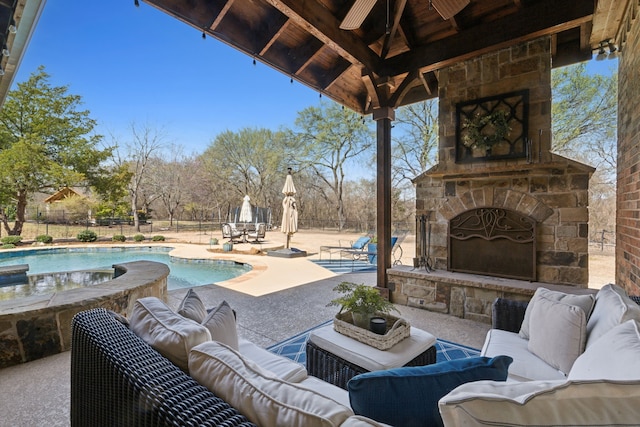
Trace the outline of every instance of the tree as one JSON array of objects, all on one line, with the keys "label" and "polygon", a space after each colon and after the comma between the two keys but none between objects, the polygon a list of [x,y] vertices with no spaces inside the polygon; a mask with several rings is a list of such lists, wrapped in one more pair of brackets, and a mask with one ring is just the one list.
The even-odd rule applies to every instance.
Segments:
[{"label": "tree", "polygon": [[593,240],[600,239],[603,231],[612,232],[615,226],[615,206],[617,147],[617,73],[613,73],[610,77],[597,74],[588,74],[584,63],[553,70],[552,77],[553,102],[552,109],[553,147],[555,151],[595,167],[596,171],[590,180],[589,191],[590,203],[589,216],[589,238]]},{"label": "tree", "polygon": [[[165,137],[162,131],[151,128],[148,124],[141,127],[131,124],[132,139],[123,146],[124,154],[117,151],[115,153],[114,161],[118,167],[126,169],[130,178],[127,184],[128,194],[130,198],[131,212],[134,222],[134,228],[140,232],[139,211],[138,213],[139,204],[145,199],[144,194],[144,188],[143,184],[147,174],[150,165],[155,156],[159,156],[162,150],[165,146]],[[146,200],[148,204],[154,196],[147,195]],[[119,146],[116,141],[116,146]]]},{"label": "tree", "polygon": [[438,139],[438,110],[437,99],[420,102],[401,107],[396,112],[396,123],[394,135],[398,135],[394,140],[392,165],[394,178],[397,187],[402,187],[402,182],[408,182],[436,163],[437,159]]},{"label": "tree", "polygon": [[[64,186],[91,185],[103,177],[105,172],[100,164],[109,157],[111,150],[96,148],[102,137],[93,133],[96,124],[88,110],[80,110],[81,96],[69,94],[67,86],[52,86],[49,82],[50,77],[42,66],[25,82],[19,83],[16,90],[10,91],[0,113],[0,218],[8,235],[20,235],[25,221],[25,212],[29,200],[35,193],[55,191]],[[10,218],[15,221],[12,228],[9,223]]]},{"label": "tree", "polygon": [[374,139],[372,131],[368,128],[359,115],[332,102],[327,104],[323,102],[319,107],[309,107],[299,113],[295,123],[300,130],[298,137],[305,145],[309,151],[307,158],[308,165],[314,172],[317,178],[326,185],[333,196],[335,209],[338,221],[338,229],[342,229],[346,221],[344,201],[345,167],[372,149]]},{"label": "tree", "polygon": [[253,203],[264,207],[279,206],[282,196],[279,192],[284,182],[287,167],[295,167],[294,156],[299,152],[298,141],[287,136],[286,132],[282,131],[273,132],[267,129],[244,128],[237,132],[227,131],[219,134],[202,155],[200,159],[211,179],[211,186],[219,188],[215,193],[220,205],[239,206],[244,195],[249,195]]},{"label": "tree", "polygon": [[151,194],[155,195],[161,202],[166,211],[169,216],[170,224],[172,227],[178,208],[181,204],[185,186],[188,181],[189,169],[189,163],[182,153],[182,148],[173,146],[169,149],[170,157],[168,161],[158,158],[153,159],[150,163],[149,172],[147,176],[145,188],[149,189]]},{"label": "tree", "polygon": [[597,74],[588,74],[586,68],[586,62],[552,70],[552,92],[553,96],[552,113],[553,149],[560,152],[573,150],[586,142],[615,140],[616,134],[617,100],[617,72],[610,77]]}]

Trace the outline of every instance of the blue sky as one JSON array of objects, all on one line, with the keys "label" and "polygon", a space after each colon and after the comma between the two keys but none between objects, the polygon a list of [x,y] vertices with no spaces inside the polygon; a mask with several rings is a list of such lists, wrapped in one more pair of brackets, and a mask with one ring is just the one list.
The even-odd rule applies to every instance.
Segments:
[{"label": "blue sky", "polygon": [[238,130],[245,127],[266,127],[274,130],[282,126],[292,126],[298,112],[319,102],[318,93],[280,73],[259,62],[254,66],[251,58],[212,38],[202,39],[201,32],[142,2],[139,8],[134,7],[133,0],[48,0],[26,51],[12,87],[28,78],[40,65],[44,65],[53,85],[68,85],[70,93],[82,96],[85,107],[99,123],[97,132],[104,135],[114,134],[123,140],[129,136],[131,123],[164,131],[168,141],[184,146],[186,153],[202,152],[216,135],[226,130]]},{"label": "blue sky", "polygon": [[[168,141],[183,146],[186,154],[202,152],[216,135],[227,130],[235,131],[247,127],[265,127],[275,130],[282,126],[292,126],[299,111],[319,103],[318,93],[297,82],[290,83],[290,78],[259,62],[254,67],[252,58],[212,38],[202,39],[199,31],[142,2],[139,8],[134,7],[133,0],[48,0],[13,83],[25,81],[40,65],[44,65],[53,85],[68,85],[70,93],[82,96],[85,107],[98,122],[97,132],[106,136],[112,134],[124,142],[130,135],[130,125],[145,126],[164,131]],[[608,73],[617,61],[589,61],[591,72]]]}]

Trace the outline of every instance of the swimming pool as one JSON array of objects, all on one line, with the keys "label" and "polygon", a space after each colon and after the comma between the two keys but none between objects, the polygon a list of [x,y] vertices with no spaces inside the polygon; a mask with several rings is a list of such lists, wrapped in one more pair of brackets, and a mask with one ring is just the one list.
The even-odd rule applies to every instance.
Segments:
[{"label": "swimming pool", "polygon": [[[167,253],[174,248],[166,247],[137,247],[133,248],[119,247],[87,247],[77,248],[56,248],[32,250],[9,251],[0,253],[0,267],[24,264],[29,264],[28,276],[50,273],[67,272],[82,270],[98,270],[111,269],[113,264],[142,260],[161,262],[169,266],[170,274],[167,280],[167,289],[170,290],[197,286],[214,283],[234,278],[251,270],[251,265],[227,260],[199,259],[187,259],[172,257]],[[42,293],[38,288],[22,290],[20,294],[34,295],[53,292],[45,290],[42,286]],[[10,291],[11,286],[26,286],[24,285],[0,286],[0,293],[5,292],[16,293],[15,289]]]}]

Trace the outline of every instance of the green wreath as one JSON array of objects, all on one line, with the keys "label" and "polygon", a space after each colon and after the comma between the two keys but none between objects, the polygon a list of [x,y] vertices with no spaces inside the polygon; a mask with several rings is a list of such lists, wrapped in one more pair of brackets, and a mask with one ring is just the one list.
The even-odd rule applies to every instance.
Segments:
[{"label": "green wreath", "polygon": [[470,148],[483,148],[487,149],[500,142],[506,138],[510,133],[511,129],[509,126],[509,114],[503,110],[495,110],[487,115],[476,114],[471,118],[465,118],[462,128],[464,132],[462,140],[464,146]]}]

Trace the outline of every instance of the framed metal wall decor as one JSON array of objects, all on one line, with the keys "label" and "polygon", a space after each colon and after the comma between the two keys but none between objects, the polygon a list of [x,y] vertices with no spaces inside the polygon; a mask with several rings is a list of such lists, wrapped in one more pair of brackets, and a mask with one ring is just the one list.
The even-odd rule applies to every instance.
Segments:
[{"label": "framed metal wall decor", "polygon": [[528,135],[529,101],[529,90],[524,90],[463,102],[456,104],[456,163],[506,159],[528,158],[530,154]]}]

